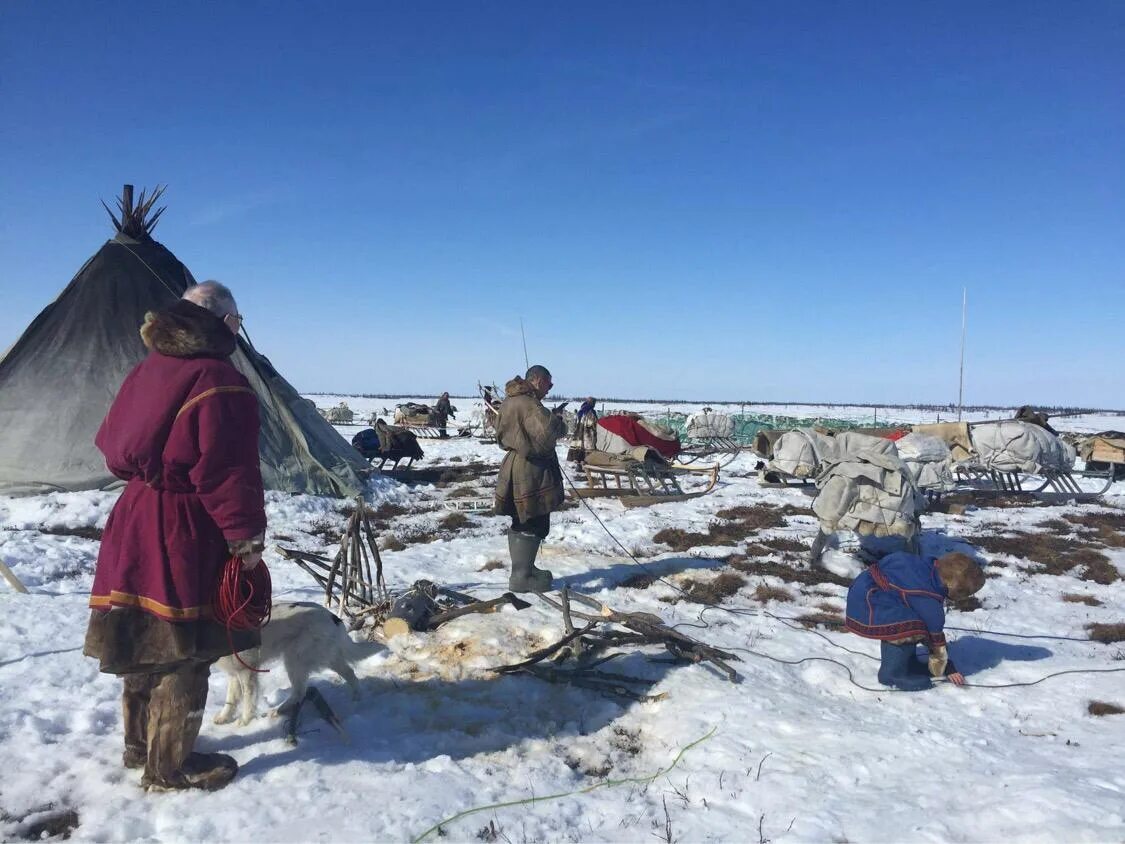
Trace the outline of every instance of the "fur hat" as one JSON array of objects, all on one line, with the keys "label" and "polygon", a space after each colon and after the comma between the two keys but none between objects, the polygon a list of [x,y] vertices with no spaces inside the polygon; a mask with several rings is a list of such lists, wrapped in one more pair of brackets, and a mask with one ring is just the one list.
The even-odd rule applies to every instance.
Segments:
[{"label": "fur hat", "polygon": [[966,598],[980,590],[985,582],[985,576],[979,564],[963,553],[953,552],[938,558],[935,564],[940,576],[948,591],[951,600],[960,600]]},{"label": "fur hat", "polygon": [[220,317],[190,301],[181,299],[163,311],[146,313],[140,333],[146,347],[167,356],[183,358],[204,357],[229,357],[236,349],[236,338]]}]

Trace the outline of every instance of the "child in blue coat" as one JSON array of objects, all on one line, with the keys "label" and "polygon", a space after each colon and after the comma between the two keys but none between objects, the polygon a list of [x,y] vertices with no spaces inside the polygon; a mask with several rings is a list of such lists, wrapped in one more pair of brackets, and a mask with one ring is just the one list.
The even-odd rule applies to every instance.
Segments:
[{"label": "child in blue coat", "polygon": [[[981,567],[965,554],[951,553],[935,560],[904,552],[896,552],[871,565],[855,579],[848,592],[845,627],[856,635],[881,640],[881,664],[878,677],[881,684],[909,691],[928,689],[932,686],[931,677],[948,676],[953,683],[961,686],[965,680],[949,658],[944,631],[944,600],[963,600],[981,589],[985,580]],[[929,650],[928,666],[916,659],[916,644],[923,642]]]}]

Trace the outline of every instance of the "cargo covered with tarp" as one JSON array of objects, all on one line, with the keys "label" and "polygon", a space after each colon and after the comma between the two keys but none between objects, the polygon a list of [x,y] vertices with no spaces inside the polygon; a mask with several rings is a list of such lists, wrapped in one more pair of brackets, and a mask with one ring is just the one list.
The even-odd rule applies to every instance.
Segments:
[{"label": "cargo covered with tarp", "polygon": [[995,422],[972,424],[969,429],[974,454],[968,462],[983,469],[1001,472],[1019,472],[1038,475],[1071,471],[1074,465],[1076,454],[1074,447],[1041,426],[1020,420],[1003,420]]},{"label": "cargo covered with tarp", "polygon": [[846,529],[862,536],[898,536],[911,539],[918,530],[920,514],[925,506],[925,498],[919,491],[907,467],[900,458],[894,443],[887,439],[844,434],[838,438],[836,454],[824,460],[816,482],[818,493],[812,507],[818,518],[823,534]]},{"label": "cargo covered with tarp", "polygon": [[681,444],[678,435],[670,429],[646,420],[635,414],[618,414],[600,417],[597,422],[596,439],[596,450],[612,454],[633,454],[637,448],[651,449],[667,460],[674,460],[681,450]]}]

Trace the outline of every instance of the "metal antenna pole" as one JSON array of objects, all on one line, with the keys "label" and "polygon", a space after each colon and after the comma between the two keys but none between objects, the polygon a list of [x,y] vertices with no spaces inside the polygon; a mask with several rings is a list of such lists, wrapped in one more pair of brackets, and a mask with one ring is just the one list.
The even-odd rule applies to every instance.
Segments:
[{"label": "metal antenna pole", "polygon": [[967,292],[967,288],[963,288],[962,321],[959,384],[958,413],[958,422],[962,421],[963,395],[964,357],[966,332]]},{"label": "metal antenna pole", "polygon": [[525,361],[525,370],[530,367],[528,359],[526,340],[524,329],[524,324],[521,315],[520,320],[521,336]]}]

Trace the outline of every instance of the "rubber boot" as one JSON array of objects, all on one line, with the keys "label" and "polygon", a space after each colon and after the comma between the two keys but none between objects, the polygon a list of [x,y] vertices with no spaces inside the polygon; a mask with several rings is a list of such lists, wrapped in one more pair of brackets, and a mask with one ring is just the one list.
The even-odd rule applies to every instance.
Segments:
[{"label": "rubber boot", "polygon": [[518,593],[547,591],[551,588],[553,576],[551,572],[534,567],[534,563],[542,540],[536,535],[513,530],[508,530],[509,549],[512,566],[509,581],[509,590]]},{"label": "rubber boot", "polygon": [[878,679],[881,684],[906,691],[918,691],[931,688],[932,684],[928,672],[916,658],[916,644],[893,644],[882,640],[881,645],[881,664],[878,674]]}]

